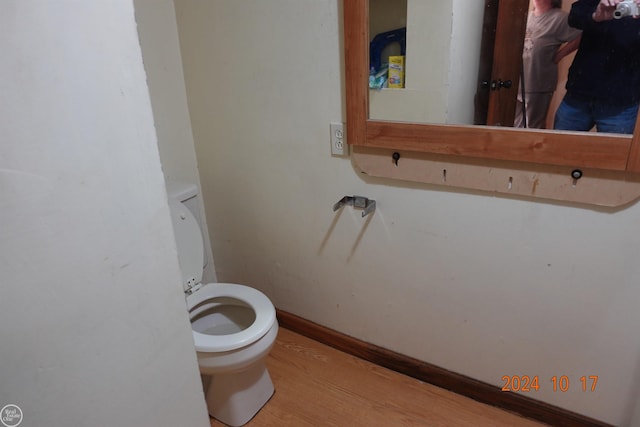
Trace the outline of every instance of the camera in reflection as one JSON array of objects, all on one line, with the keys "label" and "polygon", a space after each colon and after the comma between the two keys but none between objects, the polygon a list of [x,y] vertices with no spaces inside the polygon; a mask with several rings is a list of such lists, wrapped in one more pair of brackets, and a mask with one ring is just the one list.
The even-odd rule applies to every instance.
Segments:
[{"label": "camera in reflection", "polygon": [[614,12],[614,19],[620,19],[627,16],[636,16],[640,15],[640,9],[637,4],[635,0],[624,0],[616,5],[616,9]]}]

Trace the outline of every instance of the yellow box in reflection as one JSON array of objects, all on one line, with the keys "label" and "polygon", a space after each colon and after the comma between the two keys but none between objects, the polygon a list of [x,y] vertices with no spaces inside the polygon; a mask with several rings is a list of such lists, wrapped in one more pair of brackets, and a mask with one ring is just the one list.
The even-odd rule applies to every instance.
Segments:
[{"label": "yellow box in reflection", "polygon": [[388,83],[388,88],[404,88],[405,62],[405,56],[389,56]]}]

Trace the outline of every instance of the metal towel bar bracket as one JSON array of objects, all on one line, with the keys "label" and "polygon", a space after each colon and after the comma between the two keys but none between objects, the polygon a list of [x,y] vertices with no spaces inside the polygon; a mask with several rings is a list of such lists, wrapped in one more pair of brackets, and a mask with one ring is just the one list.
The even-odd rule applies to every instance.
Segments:
[{"label": "metal towel bar bracket", "polygon": [[334,204],[333,209],[334,213],[336,211],[345,205],[351,205],[357,208],[364,209],[362,213],[362,218],[375,211],[376,205],[376,201],[360,196],[344,196],[341,200]]}]

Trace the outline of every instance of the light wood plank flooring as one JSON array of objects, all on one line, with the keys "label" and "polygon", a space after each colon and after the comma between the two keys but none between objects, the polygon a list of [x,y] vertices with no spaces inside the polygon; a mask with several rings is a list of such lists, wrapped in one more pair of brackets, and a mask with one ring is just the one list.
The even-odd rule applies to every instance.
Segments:
[{"label": "light wood plank flooring", "polygon": [[[265,407],[246,425],[250,427],[280,426],[379,426],[480,427],[484,426],[501,427],[537,427],[545,425],[481,403],[381,367],[349,355],[280,327],[276,342],[267,360],[267,366],[276,389],[275,393]],[[211,418],[211,427],[225,425]]]},{"label": "light wood plank flooring", "polygon": [[[481,403],[425,383],[349,355],[280,327],[278,338],[266,362],[276,389],[274,396],[246,426],[252,427],[317,426],[376,426],[483,427],[539,427],[545,425]],[[225,425],[211,418],[211,427]]]}]

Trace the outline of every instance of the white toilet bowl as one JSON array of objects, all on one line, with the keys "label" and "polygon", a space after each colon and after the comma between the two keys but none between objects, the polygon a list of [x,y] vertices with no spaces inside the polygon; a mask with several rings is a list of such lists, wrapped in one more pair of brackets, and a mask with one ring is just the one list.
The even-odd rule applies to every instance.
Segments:
[{"label": "white toilet bowl", "polygon": [[205,284],[201,289],[187,297],[187,306],[189,310],[199,366],[205,387],[205,397],[210,415],[231,426],[239,426],[245,424],[257,413],[273,394],[274,387],[267,370],[264,361],[275,341],[278,329],[274,307],[266,296],[257,290],[243,285],[222,283]]},{"label": "white toilet bowl", "polygon": [[265,295],[254,289],[243,285],[222,283],[206,284],[197,292],[187,297],[187,306],[190,313],[195,344],[201,373],[208,375],[241,370],[265,357],[273,346],[278,326],[273,305]]},{"label": "white toilet bowl", "polygon": [[211,416],[230,426],[241,426],[250,420],[264,405],[274,393],[274,387],[264,362],[276,339],[278,328],[274,307],[270,300],[260,291],[244,285],[225,283],[213,283],[201,285],[203,262],[203,252],[202,237],[197,222],[184,204],[170,198],[169,202],[176,238],[178,256],[185,286],[186,301],[191,321],[194,341],[208,409]]}]

